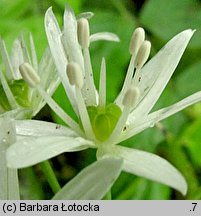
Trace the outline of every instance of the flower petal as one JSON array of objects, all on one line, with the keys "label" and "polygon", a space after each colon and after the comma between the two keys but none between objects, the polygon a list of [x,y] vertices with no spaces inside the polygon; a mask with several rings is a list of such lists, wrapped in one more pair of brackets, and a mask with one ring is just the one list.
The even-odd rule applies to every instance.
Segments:
[{"label": "flower petal", "polygon": [[77,35],[77,22],[76,18],[72,9],[67,5],[65,9],[64,16],[64,27],[62,39],[66,53],[67,53],[70,61],[73,61],[78,63],[81,67],[84,72],[84,62],[80,45],[79,46]]},{"label": "flower petal", "polygon": [[197,103],[197,102],[201,101],[201,91],[200,91],[196,93],[195,93],[172,105],[161,109],[150,114],[137,122],[134,118],[134,113],[129,116],[128,120],[131,119],[129,127],[126,131],[122,133],[118,142],[120,142],[129,138],[139,133],[147,128],[152,127],[158,122],[182,110],[193,104]]},{"label": "flower petal", "polygon": [[108,32],[101,32],[97,33],[90,35],[90,42],[92,42],[102,40],[111,41],[118,42],[120,41],[119,37],[115,34]]},{"label": "flower petal", "polygon": [[2,56],[3,61],[5,65],[6,73],[5,72],[6,77],[8,80],[12,80],[14,77],[14,73],[10,60],[6,47],[5,43],[0,37],[0,52]]},{"label": "flower petal", "polygon": [[67,152],[81,151],[90,147],[94,147],[93,143],[80,137],[75,138],[71,137],[63,136],[45,136],[41,137],[32,137],[21,140],[18,141],[7,150],[7,165],[8,167],[17,168],[22,168],[37,164],[38,163],[56,156],[62,153]]},{"label": "flower petal", "polygon": [[14,121],[4,115],[4,117],[0,119],[0,129],[1,127],[0,134],[0,168],[1,172],[0,179],[0,199],[2,200],[11,199],[13,200],[20,199],[19,192],[18,178],[17,174],[17,170],[12,168],[7,168],[6,161],[6,151],[9,146],[15,142],[16,138]]},{"label": "flower petal", "polygon": [[[46,91],[50,96],[52,95],[58,86],[60,82],[60,80],[53,61],[49,48],[47,48],[40,62],[38,69],[38,73],[41,81],[40,84]],[[45,104],[45,102],[40,95],[37,90],[34,90],[33,93],[32,97],[33,115],[34,116],[40,111]]]},{"label": "flower petal", "polygon": [[82,170],[81,172],[62,188],[53,198],[53,200],[99,200],[103,198],[103,197],[109,190],[119,175],[121,171],[122,164],[122,160],[113,158],[106,158],[95,162],[91,165]]},{"label": "flower petal", "polygon": [[139,82],[138,86],[140,90],[141,96],[141,100],[138,105],[133,112],[135,112],[137,117],[140,118],[145,115],[149,113],[158,99],[167,84],[179,62],[188,43],[192,36],[194,32],[193,30],[185,30],[177,35],[172,39],[152,58],[142,69],[140,73],[141,75],[141,82]]},{"label": "flower petal", "polygon": [[50,135],[55,136],[64,136],[73,137],[77,137],[77,135],[74,131],[67,127],[52,123],[43,121],[31,120],[17,120],[15,121],[16,125],[16,131],[17,135],[26,136],[46,136]]},{"label": "flower petal", "polygon": [[143,177],[147,178],[151,180],[159,182],[169,186],[179,191],[184,195],[186,194],[187,190],[187,184],[184,178],[178,170],[167,161],[164,159],[154,154],[138,150],[128,148],[120,146],[115,146],[111,148],[107,148],[109,149],[109,155],[116,156],[120,157],[124,159],[123,170],[130,173]]},{"label": "flower petal", "polygon": [[69,99],[74,108],[76,109],[76,103],[74,97],[74,92],[70,85],[66,75],[66,71],[67,61],[61,39],[62,34],[56,19],[52,11],[52,10],[51,6],[47,11],[45,15],[45,29],[48,41],[52,56],[61,80]]}]

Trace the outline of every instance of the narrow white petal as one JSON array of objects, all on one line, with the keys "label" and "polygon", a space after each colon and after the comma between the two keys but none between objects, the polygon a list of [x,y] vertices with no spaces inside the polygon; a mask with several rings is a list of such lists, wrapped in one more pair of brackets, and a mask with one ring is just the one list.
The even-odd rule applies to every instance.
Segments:
[{"label": "narrow white petal", "polygon": [[70,61],[73,61],[78,63],[81,67],[84,72],[84,62],[83,60],[81,48],[78,42],[77,33],[77,21],[73,11],[70,7],[66,6],[64,14],[64,24],[63,37],[63,41],[62,39],[65,49],[65,50],[68,55]]},{"label": "narrow white petal", "polygon": [[120,146],[115,146],[112,148],[110,148],[110,155],[118,156],[119,157],[123,158],[124,161],[123,166],[123,170],[130,173],[143,177],[147,178],[151,180],[159,182],[169,186],[179,191],[184,195],[186,194],[187,190],[187,184],[184,178],[180,172],[166,160],[154,154],[138,150],[128,148]]},{"label": "narrow white petal", "polygon": [[147,116],[147,121],[149,121],[151,125],[153,125],[158,122],[180,111],[186,108],[187,107],[192,105],[196,103],[201,101],[201,91],[195,93],[190,96],[185,98],[177,103],[176,103],[172,105],[161,109],[152,113]]},{"label": "narrow white petal", "polygon": [[36,50],[32,34],[30,32],[30,42],[31,52],[31,56],[33,68],[37,71],[38,71],[38,62],[37,57]]},{"label": "narrow white petal", "polygon": [[1,127],[0,134],[0,168],[1,172],[0,179],[0,200],[13,199],[11,200],[19,199],[19,186],[18,181],[17,170],[12,168],[7,168],[6,161],[6,152],[7,148],[15,142],[16,138],[14,121],[10,120],[9,118],[4,116],[4,117],[0,119],[0,129]]},{"label": "narrow white petal", "polygon": [[13,70],[14,75],[14,79],[22,79],[22,77],[19,70],[19,66],[23,63],[24,63],[22,50],[21,45],[21,43],[19,39],[16,39],[13,43],[12,47],[11,58],[11,62]]},{"label": "narrow white petal", "polygon": [[121,41],[120,40],[119,37],[115,34],[108,32],[101,32],[97,33],[90,35],[90,42],[92,42],[102,40],[117,42]]},{"label": "narrow white petal", "polygon": [[31,59],[29,54],[28,49],[26,45],[25,40],[23,35],[21,35],[19,39],[21,48],[22,50],[23,59],[23,63],[25,62],[29,62],[27,63],[31,64]]},{"label": "narrow white petal", "polygon": [[13,168],[22,168],[34,165],[38,163],[56,156],[62,153],[67,152],[71,152],[80,151],[86,149],[90,147],[94,147],[93,143],[80,137],[75,138],[71,137],[63,136],[53,136],[49,135],[49,136],[38,137],[34,137],[26,138],[17,142],[13,145],[7,150],[7,166]]},{"label": "narrow white petal", "polygon": [[9,103],[12,109],[15,109],[19,107],[13,94],[4,75],[2,71],[0,71],[0,78],[1,84],[5,93]]},{"label": "narrow white petal", "polygon": [[61,40],[61,38],[62,34],[56,19],[52,11],[52,8],[49,8],[46,13],[45,16],[45,29],[49,45],[52,55],[53,58],[62,83],[65,89],[67,95],[72,104],[75,111],[77,112],[76,109],[76,103],[74,97],[74,92],[70,85],[66,75],[67,58],[66,58],[63,46]]},{"label": "narrow white petal", "polygon": [[14,74],[12,66],[10,60],[5,44],[5,43],[0,37],[0,52],[2,56],[3,61],[5,65],[6,71],[6,77],[8,80],[12,80],[14,78]]},{"label": "narrow white petal", "polygon": [[194,31],[190,30],[185,30],[177,35],[166,44],[141,70],[141,81],[137,84],[140,90],[141,96],[141,100],[136,108],[133,112],[137,113],[139,118],[149,113],[158,99],[167,84],[179,62],[189,41],[193,35]]},{"label": "narrow white petal", "polygon": [[[60,82],[60,79],[56,70],[51,54],[49,48],[47,48],[40,62],[38,69],[38,73],[39,75],[41,80],[40,85],[42,85],[42,86],[50,96],[54,93]],[[34,116],[40,111],[45,104],[45,102],[39,94],[38,91],[34,90],[33,93],[32,97],[33,115]]]},{"label": "narrow white petal", "polygon": [[102,159],[96,162],[82,170],[81,172],[62,188],[53,198],[53,200],[99,200],[103,198],[103,197],[109,190],[112,186],[114,182],[118,177],[121,171],[122,164],[122,160],[113,158],[111,157],[112,158],[108,158]]},{"label": "narrow white petal", "polygon": [[129,138],[139,133],[147,128],[152,127],[158,122],[186,108],[200,101],[201,101],[201,91],[198,92],[193,94],[176,103],[172,105],[161,109],[150,114],[144,118],[136,122],[135,120],[133,122],[132,119],[135,119],[134,116],[135,118],[134,113],[129,116],[128,120],[130,120],[129,124],[129,128],[124,132],[122,134],[119,141],[120,142]]},{"label": "narrow white petal", "polygon": [[16,127],[16,133],[17,135],[26,136],[46,136],[50,135],[55,136],[62,136],[77,137],[77,134],[69,128],[58,124],[43,121],[31,120],[17,120],[15,121]]}]

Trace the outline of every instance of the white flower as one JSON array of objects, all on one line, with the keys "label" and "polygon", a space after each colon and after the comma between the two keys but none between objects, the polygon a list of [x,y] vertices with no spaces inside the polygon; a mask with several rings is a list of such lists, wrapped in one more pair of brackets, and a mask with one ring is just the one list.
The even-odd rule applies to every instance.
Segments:
[{"label": "white flower", "polygon": [[0,115],[6,112],[11,110],[15,110],[17,112],[13,112],[14,118],[22,119],[29,118],[34,116],[41,110],[45,103],[41,96],[39,95],[37,91],[29,87],[23,80],[19,70],[21,64],[28,63],[37,71],[41,81],[41,85],[51,96],[59,84],[59,79],[57,74],[55,68],[49,49],[45,51],[39,65],[38,62],[35,47],[31,33],[30,35],[30,42],[31,56],[28,51],[28,48],[25,44],[23,37],[15,40],[13,44],[11,56],[9,57],[4,41],[0,38],[0,51],[2,58],[3,65],[5,70],[1,71],[0,72]]},{"label": "white flower", "polygon": [[[34,70],[27,70],[28,78],[25,77],[26,81],[35,81],[35,87],[49,105],[64,121],[69,127],[62,126],[57,124],[38,121],[16,121],[17,129],[17,133],[20,140],[10,147],[7,152],[7,163],[9,167],[13,167],[20,168],[30,166],[55,156],[61,153],[66,152],[78,151],[89,148],[97,148],[97,158],[112,157],[123,158],[123,170],[167,185],[176,189],[185,195],[187,191],[187,184],[180,172],[164,159],[154,154],[117,145],[121,142],[151,126],[163,119],[201,100],[201,92],[198,92],[173,105],[151,113],[151,111],[172,75],[194,31],[190,30],[186,30],[178,34],[172,39],[146,64],[145,63],[148,58],[151,46],[150,42],[145,40],[144,30],[141,27],[136,29],[132,37],[129,50],[131,54],[131,59],[123,87],[119,95],[113,104],[106,105],[106,67],[104,58],[101,66],[99,91],[96,90],[93,79],[93,73],[90,59],[89,50],[90,39],[95,37],[90,35],[87,19],[81,18],[77,21],[71,9],[66,8],[64,16],[64,27],[63,34],[60,29],[51,8],[47,11],[45,18],[45,24],[47,37],[52,55],[62,82],[71,103],[81,123],[78,123],[62,110],[48,94],[44,90],[42,85],[38,84],[37,79],[32,79]],[[98,39],[106,37],[99,34]]]}]

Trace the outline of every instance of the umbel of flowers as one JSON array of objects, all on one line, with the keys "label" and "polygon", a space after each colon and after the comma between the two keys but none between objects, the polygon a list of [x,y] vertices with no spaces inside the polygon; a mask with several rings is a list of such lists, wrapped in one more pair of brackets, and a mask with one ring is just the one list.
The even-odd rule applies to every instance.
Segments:
[{"label": "umbel of flowers", "polygon": [[11,55],[9,55],[4,41],[0,37],[0,51],[2,58],[2,71],[0,68],[0,116],[4,114],[5,112],[12,111],[12,117],[20,119],[30,118],[36,115],[42,108],[45,104],[44,100],[40,96],[37,91],[32,88],[30,88],[22,78],[21,73],[20,75],[19,67],[22,63],[26,62],[33,67],[36,72],[40,78],[41,84],[45,90],[51,95],[53,94],[59,83],[58,75],[57,75],[51,54],[49,49],[46,49],[40,62],[38,62],[35,46],[32,35],[30,33],[30,47],[31,53],[28,52],[28,46],[26,46],[24,39],[22,36],[16,39],[13,44],[12,49]]},{"label": "umbel of flowers", "polygon": [[22,76],[29,86],[38,91],[43,98],[48,104],[67,125],[66,127],[52,123],[37,121],[16,121],[18,135],[22,135],[25,137],[18,141],[7,150],[7,165],[10,167],[21,168],[33,165],[42,161],[53,157],[61,153],[66,152],[78,151],[89,148],[97,148],[97,159],[108,157],[110,158],[115,157],[123,159],[123,163],[122,170],[140,176],[165,184],[178,190],[185,195],[187,191],[187,184],[181,173],[166,160],[154,154],[118,145],[119,143],[152,126],[163,119],[168,117],[190,105],[195,103],[201,100],[201,92],[198,92],[184,99],[177,103],[153,112],[150,112],[160,96],[178,64],[183,53],[194,32],[192,29],[183,31],[174,37],[147,63],[151,47],[151,43],[145,40],[145,33],[142,27],[135,30],[131,39],[129,51],[131,55],[131,58],[123,86],[118,96],[112,104],[106,104],[106,64],[103,57],[100,70],[100,80],[99,89],[97,90],[94,83],[93,75],[93,71],[90,58],[89,48],[91,41],[102,39],[117,40],[115,36],[110,33],[98,33],[90,36],[88,20],[90,13],[85,13],[77,20],[72,10],[67,6],[64,15],[64,27],[61,31],[51,8],[48,9],[45,16],[45,27],[48,41],[54,62],[67,95],[79,120],[78,122],[71,118],[45,91],[35,70],[26,62],[20,66],[20,71]]}]

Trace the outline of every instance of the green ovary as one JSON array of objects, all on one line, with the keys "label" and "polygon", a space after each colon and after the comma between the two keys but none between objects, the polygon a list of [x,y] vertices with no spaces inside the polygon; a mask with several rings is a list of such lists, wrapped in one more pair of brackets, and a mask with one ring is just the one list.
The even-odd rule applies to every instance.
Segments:
[{"label": "green ovary", "polygon": [[103,108],[103,107],[96,106],[98,107],[92,106],[87,107],[88,112],[92,128],[96,137],[99,141],[105,141],[110,136],[114,129],[122,113],[121,109],[116,105],[114,104],[110,104]]},{"label": "green ovary", "polygon": [[[15,80],[8,83],[11,90],[18,104],[22,107],[28,107],[30,106],[30,102],[28,96],[29,90],[27,84],[22,80]],[[12,110],[11,109],[11,107],[9,103],[6,95],[4,91],[2,86],[0,84],[0,106],[6,111]]]}]

